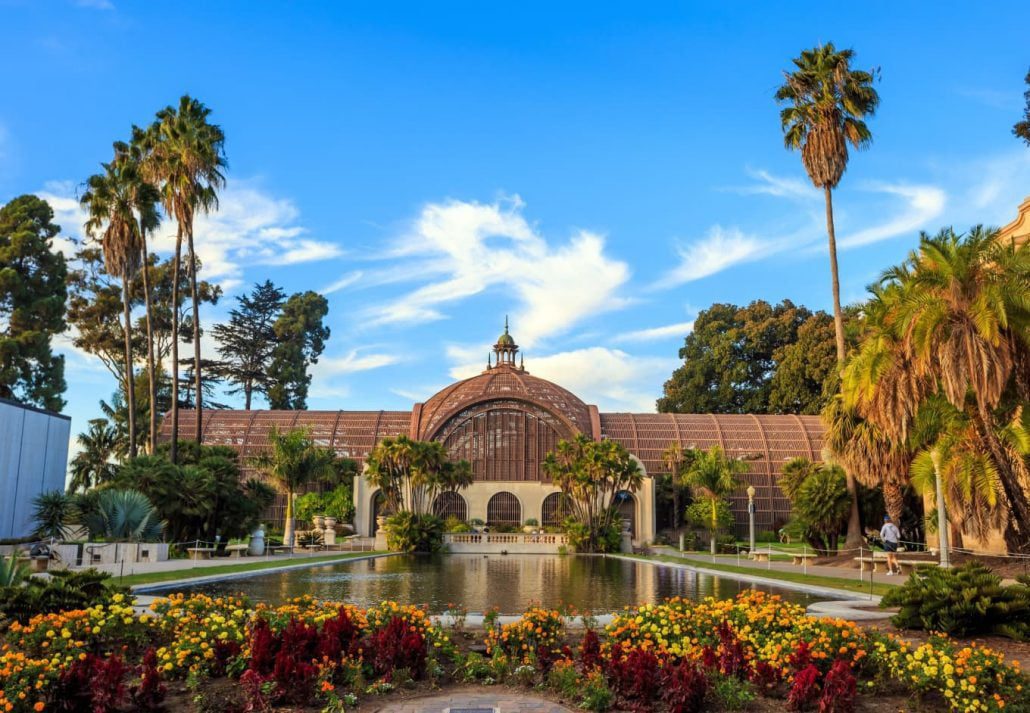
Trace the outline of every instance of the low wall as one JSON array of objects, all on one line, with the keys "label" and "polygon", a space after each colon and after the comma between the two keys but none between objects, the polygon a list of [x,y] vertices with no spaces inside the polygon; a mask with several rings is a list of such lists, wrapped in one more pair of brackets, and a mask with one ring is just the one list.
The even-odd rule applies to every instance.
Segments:
[{"label": "low wall", "polygon": [[457,554],[474,553],[544,554],[557,554],[562,547],[568,547],[567,535],[559,533],[528,534],[524,533],[446,533],[443,538],[448,552]]}]

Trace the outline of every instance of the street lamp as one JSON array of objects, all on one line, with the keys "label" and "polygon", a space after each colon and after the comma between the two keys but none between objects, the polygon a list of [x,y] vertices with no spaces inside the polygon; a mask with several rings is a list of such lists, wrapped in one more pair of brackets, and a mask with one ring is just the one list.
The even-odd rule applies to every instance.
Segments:
[{"label": "street lamp", "polygon": [[753,559],[755,550],[755,508],[754,499],[756,492],[754,485],[749,485],[747,489],[748,501],[749,525],[749,558]]}]

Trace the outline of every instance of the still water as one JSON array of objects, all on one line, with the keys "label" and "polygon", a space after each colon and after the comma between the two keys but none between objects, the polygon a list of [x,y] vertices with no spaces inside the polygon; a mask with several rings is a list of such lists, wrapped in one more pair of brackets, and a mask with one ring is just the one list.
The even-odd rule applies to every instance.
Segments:
[{"label": "still water", "polygon": [[811,601],[807,595],[792,590],[758,587],[743,581],[697,573],[688,570],[600,556],[516,555],[452,555],[403,555],[269,573],[182,588],[148,589],[148,593],[183,591],[213,595],[244,594],[252,600],[274,604],[303,595],[369,606],[385,600],[428,605],[431,613],[442,613],[450,602],[459,603],[475,614],[496,606],[502,614],[519,614],[532,603],[550,607],[569,605],[580,611],[601,613],[676,596],[695,599],[706,597],[731,598],[741,591],[755,587],[781,594],[784,598],[801,603]]}]

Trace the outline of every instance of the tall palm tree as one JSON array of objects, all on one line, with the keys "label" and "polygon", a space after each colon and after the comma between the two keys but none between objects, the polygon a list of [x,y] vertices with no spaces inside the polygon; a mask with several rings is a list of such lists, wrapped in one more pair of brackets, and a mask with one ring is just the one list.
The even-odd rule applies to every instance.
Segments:
[{"label": "tall palm tree", "polygon": [[152,454],[156,449],[157,426],[157,376],[149,271],[149,254],[147,244],[147,235],[154,232],[160,223],[157,205],[160,200],[160,192],[143,178],[143,170],[151,140],[150,133],[133,125],[131,143],[119,142],[114,144],[116,162],[124,165],[126,176],[132,180],[129,188],[139,230],[142,259],[141,268],[145,313],[147,356],[149,420],[147,451]]},{"label": "tall palm tree", "polygon": [[293,517],[295,492],[305,485],[316,480],[331,477],[334,473],[335,454],[329,449],[317,446],[311,438],[309,432],[303,429],[296,429],[286,432],[281,432],[273,427],[269,433],[270,448],[268,452],[255,459],[255,464],[260,471],[279,485],[286,498],[284,537],[284,545],[291,548],[294,543],[295,522]]},{"label": "tall palm tree", "polygon": [[716,554],[716,532],[718,528],[718,504],[740,486],[739,476],[748,471],[749,467],[745,461],[728,457],[721,447],[716,445],[705,451],[700,451],[695,454],[687,471],[685,479],[695,495],[708,501],[711,515],[710,540],[711,554]]},{"label": "tall palm tree", "polygon": [[207,212],[218,207],[217,191],[226,183],[222,171],[226,165],[224,153],[224,134],[220,127],[208,122],[211,111],[203,103],[185,94],[176,107],[169,106],[159,112],[152,128],[153,137],[149,159],[146,164],[148,176],[159,188],[166,213],[176,220],[177,228],[173,270],[173,301],[172,352],[173,383],[171,456],[174,463],[177,456],[178,422],[178,291],[182,241],[187,240],[191,288],[194,358],[194,391],[197,395],[195,439],[198,443],[202,440],[202,405],[199,304],[197,268],[193,229],[196,211]]},{"label": "tall palm tree", "polygon": [[[803,165],[813,184],[824,191],[831,276],[837,358],[841,366],[845,359],[845,339],[840,294],[837,254],[832,202],[832,193],[843,177],[849,158],[848,144],[858,150],[871,143],[872,135],[864,119],[873,115],[879,103],[879,95],[873,87],[874,73],[852,69],[853,49],[837,50],[831,42],[805,51],[793,60],[795,70],[785,73],[785,81],[775,94],[776,100],[785,105],[780,114],[785,145],[789,150],[800,150]],[[847,472],[847,487],[852,500],[846,542],[848,548],[860,546],[861,527],[855,478]]]},{"label": "tall palm tree", "polygon": [[70,462],[72,476],[68,489],[73,492],[83,492],[103,483],[113,480],[118,470],[114,461],[118,458],[119,444],[116,429],[104,419],[94,419],[89,422],[89,427],[87,431],[78,435],[77,440],[80,449]]},{"label": "tall palm tree", "polygon": [[675,441],[670,443],[662,453],[662,461],[669,474],[672,491],[673,509],[673,529],[678,529],[681,521],[680,489],[684,483],[684,477],[695,453],[694,449],[684,449],[681,443]]},{"label": "tall palm tree", "polygon": [[100,242],[107,272],[120,278],[122,285],[124,329],[124,386],[128,408],[129,457],[135,457],[137,450],[135,418],[135,386],[131,329],[131,306],[130,283],[141,263],[142,237],[135,213],[138,176],[131,164],[114,161],[102,165],[104,172],[90,177],[86,183],[86,189],[80,199],[81,204],[87,212],[85,231],[89,237]]}]

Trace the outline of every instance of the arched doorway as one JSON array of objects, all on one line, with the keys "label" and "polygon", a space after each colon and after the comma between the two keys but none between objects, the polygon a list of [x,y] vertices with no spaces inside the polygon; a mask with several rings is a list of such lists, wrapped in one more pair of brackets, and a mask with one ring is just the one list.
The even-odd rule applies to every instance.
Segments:
[{"label": "arched doorway", "polygon": [[373,495],[371,499],[369,529],[368,536],[375,537],[377,529],[377,519],[385,514],[385,496],[381,490],[377,490]]},{"label": "arched doorway", "polygon": [[433,511],[435,515],[442,518],[455,517],[463,522],[468,521],[468,506],[464,497],[457,492],[450,491],[439,494],[435,499],[433,505]]},{"label": "arched doorway", "polygon": [[636,500],[633,494],[628,491],[623,490],[616,493],[613,500],[613,504],[618,511],[620,520],[629,520],[630,524],[630,531],[633,538],[637,540],[636,517]]},{"label": "arched doorway", "polygon": [[545,527],[555,527],[560,526],[569,515],[571,515],[572,509],[567,497],[562,492],[555,492],[547,496],[542,503],[541,521],[541,525]]},{"label": "arched doorway", "polygon": [[515,495],[509,492],[500,492],[493,495],[488,502],[487,511],[487,524],[491,526],[511,526],[518,527],[522,521],[522,510],[521,503]]}]

